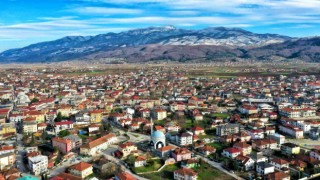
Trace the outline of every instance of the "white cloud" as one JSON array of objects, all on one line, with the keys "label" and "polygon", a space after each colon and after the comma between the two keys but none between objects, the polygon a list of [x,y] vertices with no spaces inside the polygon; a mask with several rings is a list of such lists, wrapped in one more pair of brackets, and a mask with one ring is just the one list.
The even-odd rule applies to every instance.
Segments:
[{"label": "white cloud", "polygon": [[136,9],[119,8],[115,8],[97,7],[80,7],[75,9],[75,11],[79,13],[90,14],[95,14],[109,16],[107,15],[124,14],[139,14],[143,12],[142,10]]}]

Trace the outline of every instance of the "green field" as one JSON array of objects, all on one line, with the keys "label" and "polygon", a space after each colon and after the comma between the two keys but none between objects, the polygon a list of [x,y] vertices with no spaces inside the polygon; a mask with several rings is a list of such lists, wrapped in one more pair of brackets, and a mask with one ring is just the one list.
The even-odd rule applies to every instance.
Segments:
[{"label": "green field", "polygon": [[175,164],[171,165],[168,165],[165,167],[159,172],[147,174],[139,175],[140,176],[148,179],[157,180],[169,180],[173,179],[173,172],[178,169],[180,168]]},{"label": "green field", "polygon": [[154,164],[152,165],[147,165],[143,167],[140,167],[134,168],[135,173],[139,173],[150,172],[158,170],[163,164],[162,163],[160,159],[155,159],[150,161],[153,161]]},{"label": "green field", "polygon": [[209,164],[202,162],[200,166],[198,167],[193,168],[198,174],[198,180],[213,180],[211,179],[220,180],[233,180],[234,178],[222,172],[217,169],[210,166]]}]

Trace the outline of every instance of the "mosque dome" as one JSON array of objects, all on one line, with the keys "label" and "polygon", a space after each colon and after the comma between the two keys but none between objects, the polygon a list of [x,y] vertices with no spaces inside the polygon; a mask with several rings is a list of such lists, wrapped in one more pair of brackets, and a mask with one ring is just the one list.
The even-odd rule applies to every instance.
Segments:
[{"label": "mosque dome", "polygon": [[163,132],[161,131],[155,131],[154,133],[153,131],[152,138],[164,138],[165,136]]}]

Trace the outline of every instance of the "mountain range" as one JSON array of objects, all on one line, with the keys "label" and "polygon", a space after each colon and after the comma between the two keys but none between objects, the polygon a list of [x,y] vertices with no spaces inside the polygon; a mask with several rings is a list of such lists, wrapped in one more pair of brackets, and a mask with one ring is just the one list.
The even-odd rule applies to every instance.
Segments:
[{"label": "mountain range", "polygon": [[163,27],[152,27],[140,29],[136,29],[118,33],[109,33],[92,36],[68,36],[57,40],[33,44],[22,48],[8,50],[0,53],[0,62],[5,63],[27,63],[50,62],[73,60],[86,60],[84,61],[107,59],[121,59],[127,62],[144,62],[160,60],[171,60],[183,62],[192,60],[203,61],[209,61],[246,59],[267,61],[268,60],[299,60],[307,62],[320,62],[320,37],[296,38],[274,34],[260,34],[254,33],[238,28],[229,28],[221,27],[207,28],[199,30],[189,30],[176,28],[173,26],[165,26]]}]

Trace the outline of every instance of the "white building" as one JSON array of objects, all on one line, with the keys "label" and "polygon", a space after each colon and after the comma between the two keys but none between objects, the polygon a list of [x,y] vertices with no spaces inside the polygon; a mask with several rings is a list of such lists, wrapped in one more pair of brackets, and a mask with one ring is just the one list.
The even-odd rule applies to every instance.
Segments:
[{"label": "white building", "polygon": [[36,155],[38,156],[29,157],[28,160],[28,164],[29,168],[35,176],[36,175],[40,175],[40,174],[45,172],[47,171],[48,163],[48,157],[43,155]]},{"label": "white building", "polygon": [[285,124],[283,125],[279,125],[279,130],[284,133],[289,135],[298,139],[301,138],[305,137],[304,136],[303,131],[299,128],[289,124]]},{"label": "white building", "polygon": [[183,133],[181,134],[176,136],[176,143],[182,146],[187,145],[189,145],[193,143],[193,137],[192,133],[186,132],[187,133]]},{"label": "white building", "polygon": [[274,172],[275,171],[275,167],[272,165],[268,163],[264,162],[259,162],[258,164],[257,162],[256,168],[256,172],[261,175],[266,175]]}]

